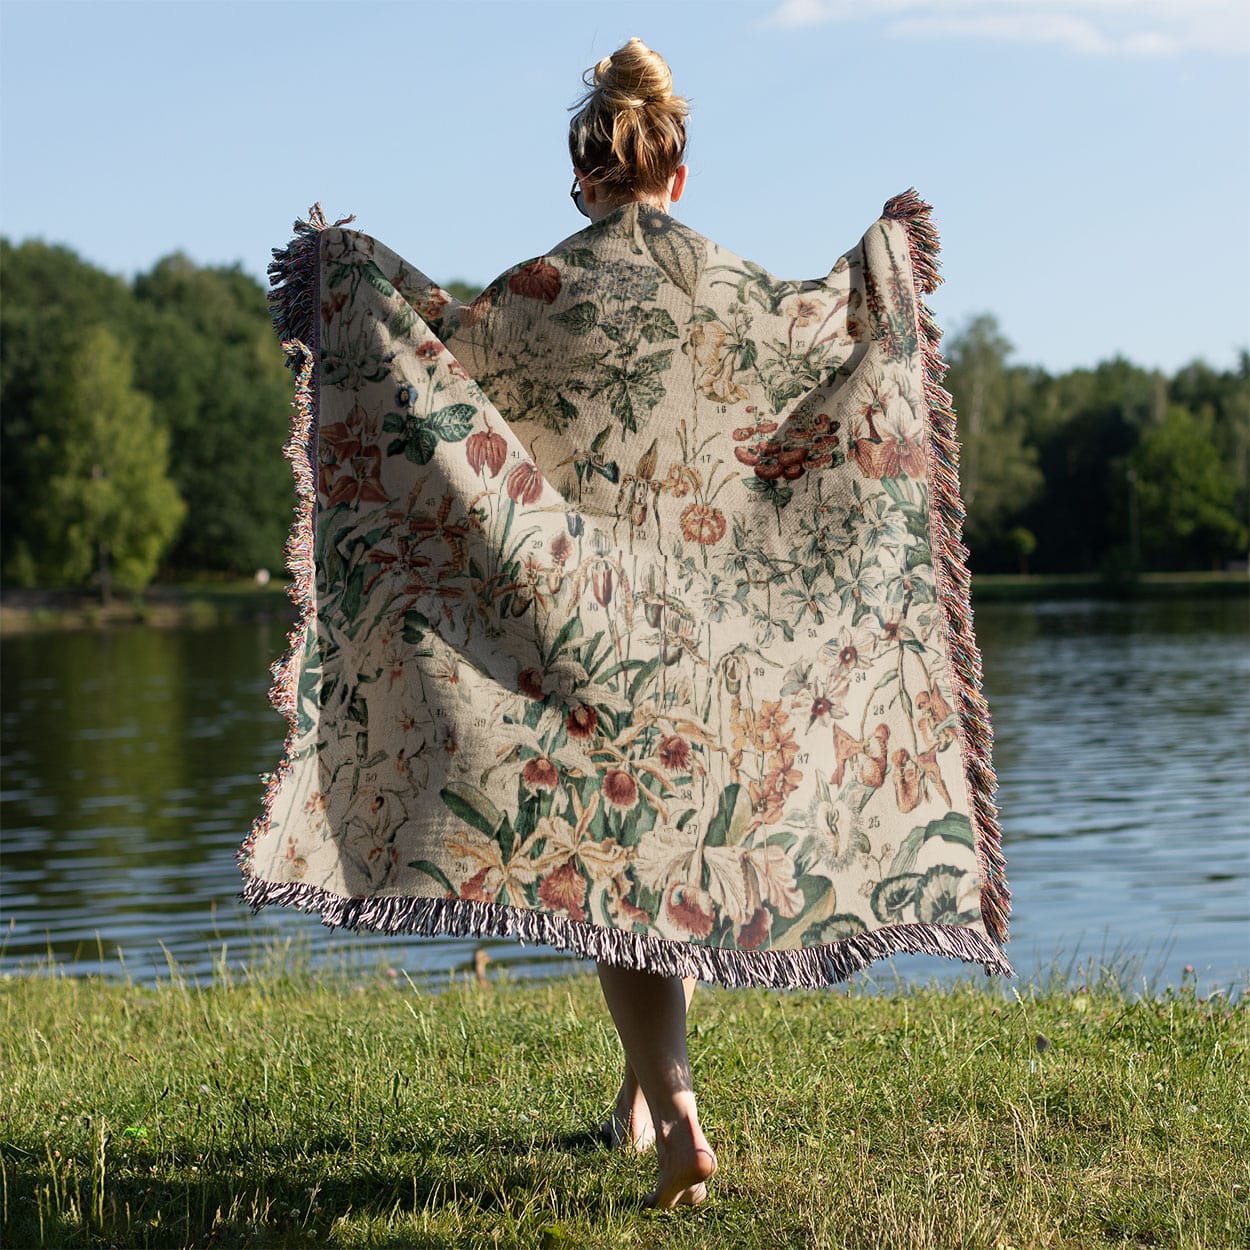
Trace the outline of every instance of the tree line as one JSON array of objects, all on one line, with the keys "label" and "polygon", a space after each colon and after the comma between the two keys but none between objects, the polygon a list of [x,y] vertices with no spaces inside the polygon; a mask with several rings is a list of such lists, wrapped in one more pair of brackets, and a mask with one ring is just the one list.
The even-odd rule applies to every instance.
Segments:
[{"label": "tree line", "polygon": [[[175,254],[129,282],[105,272],[63,247],[0,239],[0,501],[0,579],[7,585],[140,589],[157,576],[242,575],[279,567],[294,502],[289,467],[279,453],[289,429],[291,382],[271,329],[263,286],[239,267],[203,267]],[[1197,360],[1169,377],[1119,359],[1057,375],[1012,361],[1013,349],[987,314],[947,339],[948,387],[954,396],[963,444],[961,472],[974,571],[1103,572],[1209,569],[1245,558],[1250,500],[1250,353],[1243,351],[1235,369],[1219,371]],[[462,299],[475,293],[462,282],[449,286]]]},{"label": "tree line", "polygon": [[1246,559],[1250,505],[1250,353],[1242,349],[1235,369],[1221,371],[1195,360],[1169,377],[1119,358],[1053,376],[1037,366],[1010,363],[1013,350],[990,315],[981,315],[948,340],[946,385],[954,397],[962,443],[961,482],[968,513],[964,537],[973,552],[973,571],[1027,571],[1128,576],[1141,571],[1214,570]]}]

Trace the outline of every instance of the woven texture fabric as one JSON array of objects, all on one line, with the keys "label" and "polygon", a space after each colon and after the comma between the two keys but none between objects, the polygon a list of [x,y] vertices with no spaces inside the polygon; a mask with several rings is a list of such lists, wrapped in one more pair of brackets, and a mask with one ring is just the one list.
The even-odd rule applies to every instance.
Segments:
[{"label": "woven texture fabric", "polygon": [[1003,971],[1008,902],[994,810],[989,731],[968,604],[953,425],[933,324],[920,298],[938,279],[929,207],[907,192],[821,280],[782,282],[649,206],[632,204],[497,278],[473,303],[461,304],[377,240],[314,215],[273,265],[275,319],[299,374],[292,456],[301,503],[289,553],[302,618],[275,676],[275,701],[291,720],[287,748],[243,853],[246,899],[318,910],[326,923],[399,932],[510,934],[619,964],[737,984],[823,985],[894,951],[932,951]]}]

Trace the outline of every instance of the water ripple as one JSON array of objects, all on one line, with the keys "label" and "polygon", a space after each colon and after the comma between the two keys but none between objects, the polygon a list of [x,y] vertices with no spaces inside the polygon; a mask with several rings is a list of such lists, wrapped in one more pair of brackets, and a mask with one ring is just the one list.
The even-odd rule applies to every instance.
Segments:
[{"label": "water ripple", "polygon": [[[254,917],[238,903],[237,845],[257,811],[263,773],[281,752],[281,726],[264,699],[268,665],[284,644],[280,624],[214,630],[210,669],[202,631],[131,631],[4,639],[0,728],[4,857],[0,910],[9,931],[0,952],[0,969],[9,970],[51,956],[83,972],[126,970],[140,980],[168,975],[170,964],[195,977],[209,977],[221,959],[240,961],[296,934],[309,941],[317,960],[381,962],[437,977],[469,965],[477,945],[521,975],[573,967],[566,956],[505,941],[415,940],[329,933],[308,916],[277,908]],[[1188,962],[1225,987],[1250,969],[1250,800],[1247,612],[1245,603],[986,605],[976,613],[994,722],[1005,840],[1014,899],[1012,957],[1025,975],[1064,952],[1165,950],[1160,967],[1174,981]],[[946,967],[937,960],[898,960],[904,974],[926,979]]]}]

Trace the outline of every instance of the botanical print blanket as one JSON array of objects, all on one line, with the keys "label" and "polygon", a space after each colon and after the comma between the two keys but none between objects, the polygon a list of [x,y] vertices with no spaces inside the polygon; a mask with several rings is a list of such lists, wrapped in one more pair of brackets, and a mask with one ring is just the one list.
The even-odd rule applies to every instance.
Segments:
[{"label": "botanical print blanket", "polygon": [[920,298],[936,284],[937,242],[926,205],[908,191],[821,280],[781,281],[648,205],[632,204],[500,276],[472,303],[460,303],[379,241],[313,214],[273,264],[275,320],[298,374],[292,456],[300,502],[288,553],[302,618],[275,673],[274,701],[290,720],[288,742],[242,856],[246,901],[316,910],[326,924],[396,932],[510,935],[624,965],[734,984],[827,985],[878,957],[909,950],[958,957],[1003,973],[1008,902],[993,796],[989,730],[969,607],[953,413],[939,382],[938,332]]}]

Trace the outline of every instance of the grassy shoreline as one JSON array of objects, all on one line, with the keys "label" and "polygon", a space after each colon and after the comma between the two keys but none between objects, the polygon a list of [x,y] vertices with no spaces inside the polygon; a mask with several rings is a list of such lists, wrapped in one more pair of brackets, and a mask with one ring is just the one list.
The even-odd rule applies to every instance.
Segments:
[{"label": "grassy shoreline", "polygon": [[373,974],[349,979],[273,971],[198,988],[176,983],[149,990],[108,981],[18,977],[0,981],[0,1145],[5,1246],[653,1247],[952,1247],[1241,1246],[1250,1233],[1250,1007],[1183,986],[1150,998],[1129,998],[1113,983],[1022,989],[1010,1000],[973,983],[872,995],[858,989],[796,994],[700,989],[691,1011],[691,1049],[706,1127],[722,1159],[707,1206],[661,1216],[638,1208],[655,1164],[606,1151],[590,1138],[619,1078],[616,1042],[592,978],[455,986],[433,995]]},{"label": "grassy shoreline", "polygon": [[262,586],[251,580],[213,582],[194,582],[153,586],[141,594],[115,596],[111,603],[103,606],[97,596],[75,590],[30,590],[5,588],[0,595],[0,636],[45,632],[143,625],[160,628],[193,627],[276,619],[293,622],[296,611],[286,592],[286,583],[277,579]]},{"label": "grassy shoreline", "polygon": [[[97,598],[83,591],[4,589],[0,593],[0,636],[47,631],[141,625],[160,627],[202,626],[270,619],[294,620],[294,611],[281,580],[260,586],[249,580],[158,585],[138,595],[116,597],[110,605],[102,606]],[[1146,599],[1244,597],[1250,589],[1247,573],[1210,572],[1145,574],[1135,579],[1110,580],[1097,575],[977,575],[973,587],[974,603],[1063,599]]]}]

